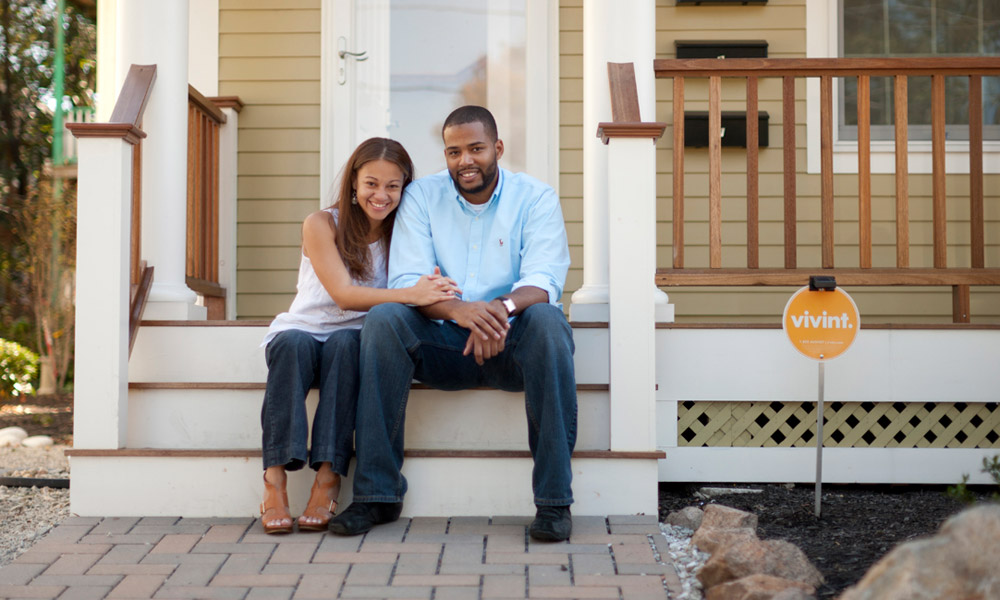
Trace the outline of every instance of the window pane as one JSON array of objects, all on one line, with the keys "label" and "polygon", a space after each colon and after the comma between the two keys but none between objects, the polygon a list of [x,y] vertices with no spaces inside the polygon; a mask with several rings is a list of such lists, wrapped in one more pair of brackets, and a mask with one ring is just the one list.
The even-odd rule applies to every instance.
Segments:
[{"label": "window pane", "polygon": [[931,0],[889,0],[889,54],[893,55],[908,54],[930,54],[932,50],[932,21]]},{"label": "window pane", "polygon": [[844,0],[843,9],[843,22],[844,56],[848,57],[865,56],[880,56],[885,54],[884,39],[884,0]]},{"label": "window pane", "polygon": [[979,0],[938,0],[936,9],[937,25],[936,29],[937,37],[936,54],[979,54]]}]

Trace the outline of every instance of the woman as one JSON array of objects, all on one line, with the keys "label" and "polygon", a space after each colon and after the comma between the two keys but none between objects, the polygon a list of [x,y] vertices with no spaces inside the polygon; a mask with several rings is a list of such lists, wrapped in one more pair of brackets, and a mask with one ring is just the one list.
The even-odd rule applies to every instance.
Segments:
[{"label": "woman", "polygon": [[[301,469],[307,462],[316,472],[307,507],[298,521],[299,530],[324,531],[337,503],[341,478],[346,475],[353,448],[353,432],[358,391],[358,349],[360,328],[366,311],[378,303],[393,302],[426,305],[455,297],[455,282],[436,273],[423,277],[411,288],[386,290],[388,249],[395,215],[404,188],[412,179],[413,165],[405,149],[396,141],[375,137],[360,144],[345,165],[336,206],[310,214],[303,223],[303,242],[296,296],[288,312],[276,316],[264,341],[268,375],[262,412],[264,484],[265,491],[261,509],[262,524],[266,533],[288,533],[293,527],[286,494],[286,472]],[[311,449],[307,451],[306,395],[312,386],[319,386],[319,400],[312,425]]]}]

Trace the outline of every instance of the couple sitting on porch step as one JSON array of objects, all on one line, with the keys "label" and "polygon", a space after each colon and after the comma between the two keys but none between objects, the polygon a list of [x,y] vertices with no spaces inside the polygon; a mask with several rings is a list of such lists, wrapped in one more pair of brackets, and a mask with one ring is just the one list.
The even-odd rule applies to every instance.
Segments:
[{"label": "couple sitting on porch step", "polygon": [[[265,340],[268,377],[262,412],[264,483],[261,523],[268,534],[293,531],[286,493],[286,472],[308,464],[317,471],[306,510],[298,520],[299,530],[329,530],[340,535],[355,535],[399,518],[408,482],[402,474],[404,413],[413,378],[435,388],[453,390],[485,386],[524,393],[529,443],[534,462],[532,484],[537,513],[528,531],[534,539],[562,541],[570,536],[572,502],[570,456],[575,445],[577,408],[571,331],[559,304],[570,260],[560,203],[552,188],[531,177],[497,168],[504,149],[492,113],[475,105],[453,110],[442,127],[447,170],[412,182],[413,166],[404,148],[395,141],[376,137],[361,143],[345,165],[336,206],[309,215],[303,225],[303,248],[296,296],[288,312],[277,315]],[[352,505],[334,517],[342,476],[346,476],[353,446],[357,454]],[[309,452],[305,398],[311,386],[320,388]]]}]

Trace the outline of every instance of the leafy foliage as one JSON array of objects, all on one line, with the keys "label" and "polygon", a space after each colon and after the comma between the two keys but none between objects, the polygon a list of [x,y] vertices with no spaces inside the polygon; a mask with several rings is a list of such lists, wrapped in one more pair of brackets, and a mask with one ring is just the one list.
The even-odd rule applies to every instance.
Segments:
[{"label": "leafy foliage", "polygon": [[34,393],[33,381],[37,376],[39,359],[38,355],[16,342],[0,339],[0,402]]},{"label": "leafy foliage", "polygon": [[[969,474],[963,474],[962,480],[958,485],[947,487],[947,494],[951,497],[968,504],[976,503],[976,496],[967,486],[969,478]],[[984,457],[982,462],[983,464],[982,472],[989,474],[995,485],[1000,489],[1000,455],[996,455],[991,458]],[[994,501],[1000,501],[1000,491],[993,491],[989,498]]]}]

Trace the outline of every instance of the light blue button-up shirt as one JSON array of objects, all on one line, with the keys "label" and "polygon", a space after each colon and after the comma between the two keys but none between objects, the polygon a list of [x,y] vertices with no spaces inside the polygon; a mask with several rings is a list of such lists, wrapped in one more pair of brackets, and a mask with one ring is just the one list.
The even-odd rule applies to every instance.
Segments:
[{"label": "light blue button-up shirt", "polygon": [[499,169],[499,180],[493,194],[480,213],[459,194],[447,170],[420,179],[407,186],[395,220],[389,260],[389,288],[413,286],[421,275],[432,273],[435,266],[439,266],[443,274],[454,279],[463,292],[462,299],[466,301],[489,301],[524,286],[534,286],[547,291],[550,304],[559,305],[570,261],[564,221],[558,197],[551,187],[528,175]]}]

